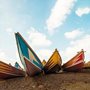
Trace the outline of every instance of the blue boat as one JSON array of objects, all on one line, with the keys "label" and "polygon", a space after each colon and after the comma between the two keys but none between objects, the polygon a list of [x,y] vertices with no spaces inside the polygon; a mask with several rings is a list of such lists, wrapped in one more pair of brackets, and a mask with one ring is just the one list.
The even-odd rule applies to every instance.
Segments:
[{"label": "blue boat", "polygon": [[18,63],[19,62],[15,62],[15,65],[14,65],[17,69],[21,69],[22,71],[22,69]]},{"label": "blue boat", "polygon": [[16,34],[15,32],[15,36],[18,50],[20,58],[21,61],[27,74],[30,76],[33,76],[38,74],[42,72],[43,66],[40,60],[33,50],[32,49],[20,34],[18,31]]}]

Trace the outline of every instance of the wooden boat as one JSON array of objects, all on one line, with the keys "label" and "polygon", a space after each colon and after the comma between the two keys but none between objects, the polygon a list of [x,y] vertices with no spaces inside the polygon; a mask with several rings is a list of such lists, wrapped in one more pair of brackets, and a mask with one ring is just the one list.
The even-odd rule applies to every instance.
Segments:
[{"label": "wooden boat", "polygon": [[0,62],[0,79],[7,79],[17,77],[25,76],[25,72],[22,70],[15,68],[15,67],[5,63],[1,61]]},{"label": "wooden boat", "polygon": [[46,74],[50,73],[54,73],[58,72],[61,68],[61,64],[62,62],[61,57],[58,51],[57,50],[56,48],[54,52],[52,55],[49,59],[47,63],[45,64],[44,69],[44,70]]},{"label": "wooden boat", "polygon": [[89,62],[85,63],[83,68],[86,69],[90,69],[90,60]]},{"label": "wooden boat", "polygon": [[[19,54],[20,58],[26,72],[29,76],[33,76],[42,72],[43,66],[40,60],[33,50],[32,49],[20,34],[21,33],[16,32],[18,33],[15,33],[16,40]],[[38,42],[37,41],[37,43],[38,43]]]},{"label": "wooden boat", "polygon": [[19,69],[23,70],[18,63],[19,62],[15,62],[14,68],[15,66],[18,70]]},{"label": "wooden boat", "polygon": [[76,54],[78,55],[76,55],[70,60],[62,66],[62,67],[64,71],[71,71],[71,72],[75,71],[79,71],[83,68],[84,64],[84,51],[82,49],[81,51]]},{"label": "wooden boat", "polygon": [[46,65],[46,61],[44,59],[42,62],[43,67],[44,66]]}]

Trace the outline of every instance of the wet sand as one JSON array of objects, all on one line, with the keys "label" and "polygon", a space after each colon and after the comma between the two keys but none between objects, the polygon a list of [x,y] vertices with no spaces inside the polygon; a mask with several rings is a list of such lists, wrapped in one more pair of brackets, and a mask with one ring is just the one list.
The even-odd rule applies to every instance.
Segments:
[{"label": "wet sand", "polygon": [[15,79],[1,80],[0,83],[0,90],[90,90],[90,72],[86,72],[72,73],[68,73],[64,72],[64,73],[55,74],[51,74],[42,76],[41,75],[33,77],[34,78],[28,77],[14,78]]}]

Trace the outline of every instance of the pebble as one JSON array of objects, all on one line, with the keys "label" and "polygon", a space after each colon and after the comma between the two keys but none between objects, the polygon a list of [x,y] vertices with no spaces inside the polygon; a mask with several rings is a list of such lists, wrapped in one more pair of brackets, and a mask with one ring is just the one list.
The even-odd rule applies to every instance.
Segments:
[{"label": "pebble", "polygon": [[39,85],[38,88],[43,88],[43,85]]},{"label": "pebble", "polygon": [[33,85],[32,88],[35,88],[35,85]]}]

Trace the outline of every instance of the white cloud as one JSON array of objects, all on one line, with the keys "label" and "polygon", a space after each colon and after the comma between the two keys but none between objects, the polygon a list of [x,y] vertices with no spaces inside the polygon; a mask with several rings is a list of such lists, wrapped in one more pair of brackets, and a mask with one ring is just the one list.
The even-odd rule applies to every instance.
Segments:
[{"label": "white cloud", "polygon": [[57,0],[54,6],[51,10],[51,13],[49,17],[46,22],[48,31],[51,33],[53,33],[55,29],[59,27],[61,25],[62,25],[66,18],[69,13],[70,15],[70,12],[74,4],[74,2],[77,0]]},{"label": "white cloud", "polygon": [[0,61],[4,62],[8,64],[10,63],[14,66],[16,61],[19,63],[22,68],[23,68],[23,64],[22,66],[20,59],[19,61],[19,56],[18,54],[17,56],[18,52],[16,52],[16,57],[17,59],[12,58],[7,55],[7,53],[2,50],[0,50]]},{"label": "white cloud", "polygon": [[33,28],[30,28],[29,32],[28,30],[29,38],[30,42],[32,46],[37,47],[47,47],[51,45],[52,43],[47,37],[46,35],[38,31]]},{"label": "white cloud", "polygon": [[70,32],[67,32],[64,34],[66,38],[71,39],[75,39],[83,34],[85,32],[78,30],[80,29],[77,29]]},{"label": "white cloud", "polygon": [[[47,37],[45,34],[40,32],[35,29],[36,28],[31,27],[29,31],[28,32],[30,44],[35,50],[36,48],[36,52],[41,61],[44,59],[47,61],[51,55],[52,54],[52,50],[48,49],[51,45],[52,43]],[[37,49],[38,49],[38,50],[37,51]]]},{"label": "white cloud", "polygon": [[0,59],[5,59],[6,55],[3,51],[0,51]]},{"label": "white cloud", "polygon": [[90,7],[87,7],[83,8],[79,8],[76,10],[76,14],[80,17],[86,14],[90,14]]},{"label": "white cloud", "polygon": [[6,28],[6,32],[11,35],[13,34],[13,29],[9,27],[10,28]]},{"label": "white cloud", "polygon": [[73,57],[76,53],[82,49],[83,49],[87,52],[85,52],[86,59],[84,60],[88,61],[88,58],[90,61],[89,57],[90,59],[90,49],[89,51],[90,47],[90,35],[85,35],[80,39],[72,41],[74,42],[72,43],[71,44],[72,40],[70,43],[68,47],[63,51],[62,52],[62,56],[65,57],[66,60],[63,62],[65,62]]},{"label": "white cloud", "polygon": [[41,61],[43,61],[44,58],[47,62],[48,60],[52,54],[53,53],[52,50],[48,49],[40,49],[38,52],[38,56],[39,56]]},{"label": "white cloud", "polygon": [[12,31],[12,28],[8,28],[5,30],[9,33],[12,33],[13,29]]},{"label": "white cloud", "polygon": [[5,59],[7,59],[6,53],[4,51],[0,50],[0,61],[2,61],[8,63],[9,63],[9,61]]}]

